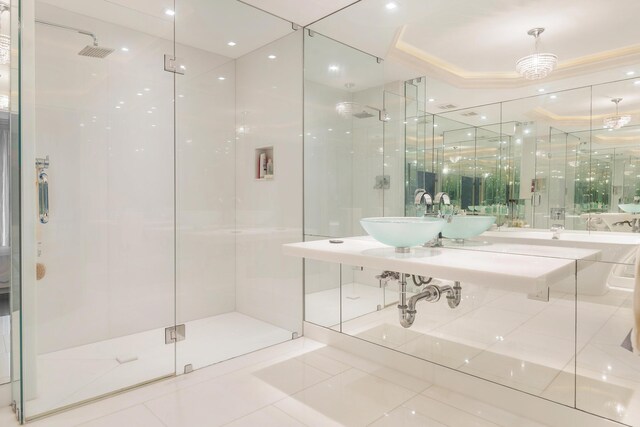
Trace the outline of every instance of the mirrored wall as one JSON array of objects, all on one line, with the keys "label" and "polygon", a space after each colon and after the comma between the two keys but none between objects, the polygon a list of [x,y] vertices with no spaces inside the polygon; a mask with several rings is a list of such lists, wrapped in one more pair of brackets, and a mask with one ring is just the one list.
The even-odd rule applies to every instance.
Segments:
[{"label": "mirrored wall", "polygon": [[[444,238],[443,248],[417,250],[408,256],[438,256],[443,251],[454,251],[477,267],[474,278],[462,282],[462,303],[453,310],[443,301],[418,303],[415,323],[405,328],[398,322],[399,281],[381,270],[346,264],[305,260],[305,320],[392,349],[532,395],[630,425],[640,424],[635,408],[640,396],[633,301],[635,252],[637,247],[640,173],[636,172],[639,151],[637,102],[638,80],[633,78],[557,92],[539,90],[537,95],[463,108],[435,101],[441,83],[427,76],[395,80],[393,65],[314,32],[305,34],[305,240],[367,236],[357,221],[368,216],[424,216],[425,205],[415,205],[414,190],[423,189],[432,195],[445,191],[452,201],[447,213],[496,217],[491,230],[463,243]],[[533,290],[525,277],[532,266],[559,269],[536,282]],[[631,121],[619,128],[608,127],[605,120],[616,113],[614,98],[622,98],[617,115],[631,115]],[[501,267],[520,266],[506,283],[491,277]],[[408,278],[407,295],[415,296],[425,289],[419,280]],[[454,276],[425,278],[439,286],[453,286],[458,280]],[[367,105],[347,111],[345,103],[351,99]],[[370,82],[360,92],[360,82]]]}]

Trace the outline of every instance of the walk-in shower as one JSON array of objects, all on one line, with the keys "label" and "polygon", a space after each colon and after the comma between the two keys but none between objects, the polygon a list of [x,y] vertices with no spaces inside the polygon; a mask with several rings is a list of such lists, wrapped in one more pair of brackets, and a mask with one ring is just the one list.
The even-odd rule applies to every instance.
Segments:
[{"label": "walk-in shower", "polygon": [[[29,420],[128,388],[203,367],[302,335],[302,264],[281,255],[280,245],[302,239],[301,165],[293,160],[301,158],[302,34],[290,23],[235,0],[208,1],[180,0],[171,3],[172,16],[157,2],[90,1],[66,3],[48,0],[22,1],[23,121],[21,140],[22,251],[21,336],[13,348],[22,375],[15,375],[14,401],[20,419]],[[256,180],[254,160],[258,151],[277,155],[277,169],[271,180]]]}]

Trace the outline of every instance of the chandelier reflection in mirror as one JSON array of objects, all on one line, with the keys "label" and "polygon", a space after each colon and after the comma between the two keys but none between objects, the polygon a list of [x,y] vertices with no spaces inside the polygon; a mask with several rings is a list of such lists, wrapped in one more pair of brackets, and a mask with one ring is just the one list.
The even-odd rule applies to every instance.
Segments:
[{"label": "chandelier reflection in mirror", "polygon": [[616,103],[616,111],[615,115],[609,116],[603,119],[603,128],[608,129],[619,129],[628,124],[631,120],[631,115],[620,115],[618,111],[618,106],[622,99],[623,98],[615,98],[610,101]]},{"label": "chandelier reflection in mirror", "polygon": [[453,149],[453,154],[449,156],[449,161],[454,164],[458,163],[462,158],[457,152],[458,147],[454,146]]},{"label": "chandelier reflection in mirror", "polygon": [[[10,37],[4,34],[0,34],[0,64],[4,65],[9,63],[10,59]],[[9,7],[5,2],[0,2],[0,20],[3,13],[9,11]]]},{"label": "chandelier reflection in mirror", "polygon": [[539,37],[542,32],[544,32],[544,28],[535,28],[528,31],[527,33],[535,38],[535,52],[518,60],[516,63],[516,71],[526,79],[531,80],[541,79],[546,77],[557,67],[557,56],[550,53],[538,53],[539,43]]}]

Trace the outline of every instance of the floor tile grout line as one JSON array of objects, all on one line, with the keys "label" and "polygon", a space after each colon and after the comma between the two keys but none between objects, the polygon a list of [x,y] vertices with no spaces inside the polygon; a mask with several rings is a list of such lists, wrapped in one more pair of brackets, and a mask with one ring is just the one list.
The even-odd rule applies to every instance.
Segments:
[{"label": "floor tile grout line", "polygon": [[168,427],[170,426],[162,420],[159,416],[159,415],[154,412],[147,404],[147,402],[140,403],[146,410],[152,414],[154,418],[158,420],[163,426]]},{"label": "floor tile grout line", "polygon": [[147,403],[142,403],[141,406],[143,406],[148,412],[152,414],[152,416],[160,422],[163,426],[168,427],[169,427],[167,423],[166,423],[153,411],[145,404]]},{"label": "floor tile grout line", "polygon": [[[497,426],[508,427],[497,423],[487,418],[482,415],[475,414],[459,407],[454,406],[449,403],[434,396],[430,396],[426,395],[422,391],[421,395],[425,397],[438,402],[444,405],[455,409],[470,415],[474,417],[482,419],[488,422]],[[464,397],[475,401],[480,403],[484,405],[490,406],[502,412],[512,415],[517,418],[521,420],[523,419],[520,415],[499,407],[495,405],[490,404],[466,395],[462,393],[456,392],[449,390]],[[524,418],[526,420],[535,422],[541,424],[536,421],[528,418]],[[445,388],[440,386],[439,386],[441,388]]]},{"label": "floor tile grout line", "polygon": [[[389,414],[394,411],[403,407],[406,403],[422,394],[419,392],[417,393],[416,393],[412,396],[401,402],[401,403],[385,412],[379,417],[367,425],[368,426],[372,426],[370,425],[374,424],[380,420],[385,418]],[[434,385],[432,383],[425,391]]]},{"label": "floor tile grout line", "polygon": [[262,406],[251,412],[236,418],[228,422],[221,425],[220,427],[227,426],[237,421],[256,413],[269,407],[273,407],[277,410],[280,411],[289,417],[295,420],[304,426],[307,427],[309,426],[296,418],[291,414],[284,410],[276,406],[274,404],[291,397],[291,395],[281,398],[269,404]]}]

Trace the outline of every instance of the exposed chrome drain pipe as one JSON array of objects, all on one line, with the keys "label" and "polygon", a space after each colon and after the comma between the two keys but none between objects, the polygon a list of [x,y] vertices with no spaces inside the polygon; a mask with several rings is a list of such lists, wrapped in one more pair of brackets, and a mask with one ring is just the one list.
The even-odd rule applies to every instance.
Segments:
[{"label": "exposed chrome drain pipe", "polygon": [[431,285],[426,286],[423,291],[413,296],[407,300],[407,275],[402,273],[399,280],[400,296],[400,302],[398,306],[399,312],[399,320],[401,325],[405,328],[411,327],[414,322],[417,311],[415,306],[419,301],[424,300],[430,302],[436,302],[440,300],[442,294],[446,293],[447,302],[450,308],[455,308],[460,304],[461,298],[461,286],[459,281],[454,282],[454,287],[447,285],[443,286]]}]

